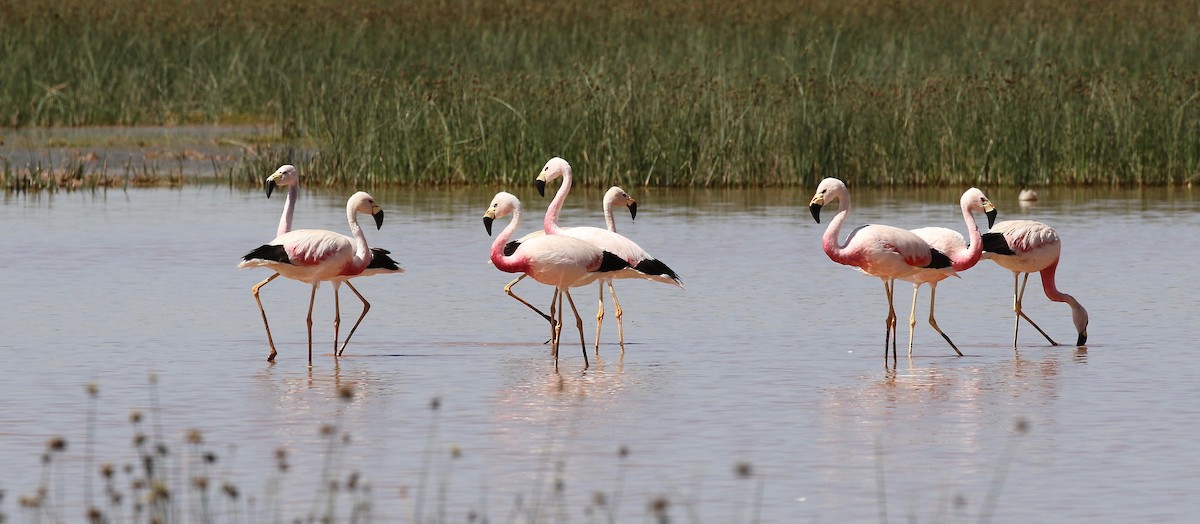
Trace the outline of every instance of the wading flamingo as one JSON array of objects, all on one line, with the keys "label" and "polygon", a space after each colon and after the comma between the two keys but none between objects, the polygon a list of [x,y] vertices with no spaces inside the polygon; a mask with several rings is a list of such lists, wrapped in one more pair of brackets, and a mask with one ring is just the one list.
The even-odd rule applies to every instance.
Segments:
[{"label": "wading flamingo", "polygon": [[[384,214],[382,210],[366,192],[357,192],[348,199],[346,213],[352,237],[325,230],[296,230],[288,232],[257,248],[244,256],[239,268],[265,266],[288,278],[310,283],[312,287],[307,319],[310,366],[312,361],[312,311],[316,290],[321,281],[331,281],[335,287],[344,281],[364,304],[363,312],[355,323],[342,347],[343,351],[369,309],[369,302],[346,280],[351,277],[363,275],[370,265],[372,254],[356,218],[359,213],[373,215],[378,230],[382,225]],[[340,324],[340,305],[335,291],[334,347],[335,355],[340,354],[337,347],[338,331]],[[273,344],[267,361],[273,361],[277,353]],[[388,271],[381,267],[372,273]]]},{"label": "wading flamingo", "polygon": [[[563,158],[555,157],[547,162],[535,181],[539,192],[544,197],[546,184],[557,178],[562,178],[562,182],[547,210],[544,220],[544,232],[548,235],[565,235],[584,240],[619,256],[628,262],[631,268],[602,275],[593,275],[576,285],[585,285],[597,280],[608,283],[609,290],[613,297],[619,328],[619,342],[623,353],[623,329],[621,325],[622,313],[610,279],[619,278],[635,278],[655,281],[682,287],[682,282],[676,273],[664,263],[655,258],[631,240],[613,231],[594,227],[559,227],[558,218],[572,185],[572,168]],[[599,324],[603,316],[603,292],[600,293],[600,309],[597,315],[597,332],[596,351],[598,355]]]},{"label": "wading flamingo", "polygon": [[[1061,241],[1054,229],[1043,223],[1027,220],[1002,221],[983,236],[984,259],[989,259],[1014,273],[1014,294],[1013,309],[1015,313],[1013,348],[1017,349],[1017,337],[1020,319],[1024,318],[1054,346],[1059,345],[1022,311],[1023,297],[1030,273],[1040,272],[1044,293],[1050,301],[1067,303],[1071,309],[1073,322],[1077,331],[1077,346],[1085,345],[1087,338],[1088,315],[1086,310],[1073,296],[1060,292],[1055,285],[1055,276],[1061,250]],[[1023,272],[1024,278],[1018,289],[1018,279]]]},{"label": "wading flamingo", "polygon": [[981,190],[973,187],[964,192],[960,200],[960,206],[969,235],[969,241],[955,230],[939,227],[929,227],[910,230],[933,248],[947,255],[952,264],[950,268],[925,269],[902,279],[912,283],[914,287],[912,306],[910,310],[909,327],[910,331],[908,352],[911,358],[913,343],[913,334],[915,327],[915,309],[919,287],[927,282],[931,288],[929,323],[947,342],[958,355],[962,356],[961,352],[948,336],[939,327],[934,316],[936,289],[939,282],[959,272],[972,268],[981,259],[983,244],[978,226],[972,212],[981,212],[986,215],[990,228],[997,214],[994,206]]},{"label": "wading flamingo", "polygon": [[[616,225],[612,210],[615,205],[620,205],[628,208],[632,219],[636,220],[637,203],[626,191],[617,186],[612,186],[606,193],[602,202],[602,208],[607,230],[616,233]],[[623,327],[621,319],[622,311],[614,291],[612,289],[611,278],[603,278],[599,285],[599,301],[600,307],[597,315],[596,336],[595,343],[598,351],[599,340],[604,312],[603,302],[604,284],[608,284],[613,296],[615,311],[618,321],[619,338],[623,348]],[[531,238],[545,235],[544,229],[531,232],[515,241],[509,242],[505,247],[505,254],[509,256],[523,242]],[[518,298],[511,293],[511,287],[527,276],[523,274],[505,287],[505,291],[514,298]],[[547,315],[533,307],[535,312],[550,321],[553,336],[553,320]],[[552,299],[552,308],[558,297],[556,289]],[[583,284],[577,284],[572,287],[578,287]],[[522,301],[528,306],[532,306]]]},{"label": "wading flamingo", "polygon": [[826,178],[819,185],[810,203],[810,212],[818,224],[822,206],[836,199],[839,203],[836,215],[830,222],[822,238],[823,251],[835,262],[856,267],[864,273],[881,279],[884,285],[889,309],[886,320],[885,355],[886,360],[889,340],[892,347],[893,359],[896,359],[896,315],[894,309],[894,287],[896,279],[913,275],[925,268],[951,268],[951,261],[942,253],[934,249],[914,233],[897,227],[882,225],[865,225],[852,230],[844,245],[839,244],[840,230],[851,208],[849,191],[843,182],[834,178]]},{"label": "wading flamingo", "polygon": [[629,267],[628,263],[616,255],[584,241],[569,237],[548,235],[531,238],[521,244],[510,254],[505,254],[505,247],[519,225],[521,214],[521,203],[515,196],[505,191],[496,194],[483,218],[485,229],[491,234],[493,220],[512,214],[511,221],[493,242],[489,258],[498,270],[511,273],[525,273],[541,283],[555,287],[560,294],[555,332],[551,342],[556,367],[562,323],[561,295],[565,295],[575,315],[586,367],[588,367],[587,354],[582,329],[582,321],[569,293],[572,284],[594,272],[608,272],[621,270]]},{"label": "wading flamingo", "polygon": [[[297,169],[292,165],[280,165],[274,173],[264,180],[264,190],[268,199],[278,186],[287,186],[288,190],[282,215],[277,230],[276,237],[280,236],[291,231],[295,206],[298,194],[299,176]],[[365,271],[357,276],[368,276],[381,273],[404,272],[390,256],[390,251],[379,248],[371,248],[372,254],[371,261]],[[268,361],[273,361],[276,352],[266,315],[260,297],[260,289],[268,283],[279,277],[281,273],[277,272],[252,287],[252,293],[260,310],[271,350]],[[333,289],[335,296],[335,304],[339,303],[338,294],[340,282],[334,282]],[[347,282],[348,286],[362,299],[361,295]],[[369,309],[369,304],[363,299],[365,309]]]}]

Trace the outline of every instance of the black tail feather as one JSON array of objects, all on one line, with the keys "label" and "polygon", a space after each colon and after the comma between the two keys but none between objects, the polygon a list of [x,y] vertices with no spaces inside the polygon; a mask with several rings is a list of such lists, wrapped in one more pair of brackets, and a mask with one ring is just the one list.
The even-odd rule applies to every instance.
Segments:
[{"label": "black tail feather", "polygon": [[398,264],[389,256],[390,251],[379,248],[372,248],[372,258],[370,263],[368,264],[367,269],[383,269],[396,271],[400,270]]},{"label": "black tail feather", "polygon": [[655,276],[666,276],[677,282],[682,282],[676,273],[664,263],[656,259],[646,259],[637,264],[633,269],[645,274]]},{"label": "black tail feather", "polygon": [[932,257],[931,262],[927,265],[923,267],[933,269],[947,268],[952,266],[952,262],[947,255],[936,249],[930,248]]},{"label": "black tail feather", "polygon": [[990,232],[982,235],[983,251],[1003,255],[1017,255],[1007,243],[1002,233],[994,233]]},{"label": "black tail feather", "polygon": [[267,244],[259,247],[246,254],[243,258],[244,261],[254,260],[257,259],[278,262],[288,264],[292,264],[283,245],[273,245]]},{"label": "black tail feather", "polygon": [[619,256],[608,251],[604,251],[602,261],[596,272],[607,272],[616,271],[631,267],[629,263]]}]

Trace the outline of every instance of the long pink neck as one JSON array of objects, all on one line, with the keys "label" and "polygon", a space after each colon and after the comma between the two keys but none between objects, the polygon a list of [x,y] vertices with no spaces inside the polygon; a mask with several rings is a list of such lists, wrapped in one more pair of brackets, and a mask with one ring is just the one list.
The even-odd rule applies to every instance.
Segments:
[{"label": "long pink neck", "polygon": [[519,203],[514,209],[510,223],[501,231],[492,244],[490,258],[494,266],[502,271],[512,273],[518,273],[525,272],[527,268],[525,261],[518,258],[516,253],[509,256],[504,256],[504,248],[514,233],[519,224],[521,216],[521,208]]},{"label": "long pink neck", "polygon": [[1070,295],[1061,292],[1056,288],[1055,277],[1058,260],[1055,260],[1052,264],[1044,269],[1040,273],[1044,291],[1048,299],[1052,301],[1069,303],[1074,302],[1074,298]]},{"label": "long pink neck", "polygon": [[566,167],[562,176],[562,182],[555,196],[548,207],[544,220],[544,230],[546,234],[557,234],[561,233],[561,229],[558,224],[558,217],[568,195],[572,184],[572,170],[568,167]]},{"label": "long pink neck", "polygon": [[968,231],[969,239],[969,247],[966,251],[960,250],[954,253],[946,253],[951,258],[952,266],[955,271],[964,271],[974,266],[981,259],[982,253],[982,242],[981,235],[976,220],[968,208],[965,206],[961,208]]},{"label": "long pink neck", "polygon": [[297,184],[290,184],[285,201],[284,209],[277,231],[277,237],[291,231],[293,223],[293,215],[298,192]]},{"label": "long pink neck", "polygon": [[846,265],[853,265],[854,257],[845,249],[839,244],[840,228],[847,217],[850,209],[850,198],[848,194],[843,194],[838,197],[839,204],[836,214],[829,224],[822,238],[822,243],[823,249],[830,259],[836,262]]}]

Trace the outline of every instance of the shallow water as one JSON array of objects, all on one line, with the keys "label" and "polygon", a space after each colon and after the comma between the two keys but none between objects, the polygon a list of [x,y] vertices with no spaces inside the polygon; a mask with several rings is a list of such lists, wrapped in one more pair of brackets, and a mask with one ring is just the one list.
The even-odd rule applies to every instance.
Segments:
[{"label": "shallow water", "polygon": [[[479,220],[495,190],[375,191],[388,216],[381,230],[366,232],[371,245],[390,249],[408,273],[361,279],[356,285],[373,307],[341,360],[333,359],[330,288],[320,288],[314,317],[315,367],[306,367],[305,285],[279,279],[261,292],[281,355],[273,366],[250,287],[270,273],[235,269],[240,255],[272,238],[283,200],[213,185],[165,189],[5,196],[0,208],[6,248],[0,252],[4,370],[0,396],[0,511],[29,516],[15,501],[35,491],[43,474],[41,455],[50,436],[65,435],[69,446],[52,464],[51,508],[72,521],[83,514],[84,468],[134,462],[132,410],[147,413],[142,430],[167,442],[179,491],[199,467],[183,437],[195,427],[219,460],[206,474],[236,483],[245,495],[279,502],[285,519],[319,513],[317,482],[360,472],[370,488],[371,513],[390,521],[467,520],[469,514],[517,521],[646,520],[652,500],[663,498],[674,520],[716,522],[964,521],[1186,521],[1200,509],[1192,492],[1199,472],[1200,374],[1190,358],[1197,301],[1188,263],[1200,247],[1200,198],[1192,191],[1042,191],[1042,202],[1022,208],[1008,190],[991,195],[1003,219],[1030,218],[1053,224],[1065,241],[1057,284],[1085,304],[1091,316],[1089,347],[1053,346],[1022,324],[1019,353],[1012,351],[1011,274],[987,261],[940,286],[938,322],[968,356],[959,359],[925,322],[928,289],[921,290],[914,356],[887,367],[881,357],[885,299],[879,282],[826,259],[807,205],[812,190],[634,191],[640,211],[636,223],[619,214],[619,228],[681,274],[687,290],[647,282],[618,282],[628,347],[621,357],[611,310],[605,320],[601,358],[585,371],[575,332],[567,330],[557,373],[550,359],[546,324],[500,291],[510,278],[486,263],[490,241]],[[962,228],[955,191],[862,191],[848,222]],[[302,191],[296,226],[344,230],[344,195]],[[1026,312],[1061,343],[1075,340],[1067,306],[1045,300],[1035,275],[1025,302]],[[599,225],[599,191],[578,191],[564,213],[563,223]],[[99,386],[94,459],[86,453],[89,404],[86,384]],[[575,290],[590,346],[597,289]],[[289,450],[284,490],[270,492],[278,447]],[[525,281],[514,289],[539,306],[549,301],[550,289]],[[358,300],[343,288],[343,337],[359,310]],[[320,425],[333,424],[350,439],[329,449]],[[546,204],[531,187],[511,188],[534,211]],[[911,287],[900,282],[896,309],[907,313]],[[353,400],[338,400],[338,386],[353,387]],[[538,212],[530,211],[522,232],[536,227]]]}]

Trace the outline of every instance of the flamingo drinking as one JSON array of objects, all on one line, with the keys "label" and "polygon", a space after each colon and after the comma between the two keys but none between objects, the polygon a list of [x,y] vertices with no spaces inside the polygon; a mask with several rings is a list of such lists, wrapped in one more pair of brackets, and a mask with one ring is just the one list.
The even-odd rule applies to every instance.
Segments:
[{"label": "flamingo drinking", "polygon": [[[1059,345],[1022,311],[1023,297],[1030,273],[1040,272],[1044,293],[1050,301],[1067,303],[1071,309],[1073,322],[1077,331],[1077,346],[1084,346],[1087,339],[1088,313],[1073,296],[1059,291],[1055,284],[1055,275],[1061,252],[1061,241],[1054,229],[1043,223],[1027,220],[1002,221],[983,236],[984,258],[989,259],[1014,273],[1014,294],[1013,309],[1015,313],[1013,348],[1017,349],[1017,337],[1020,319],[1024,318],[1054,346]],[[1024,279],[1018,289],[1018,279],[1024,273]]]}]

